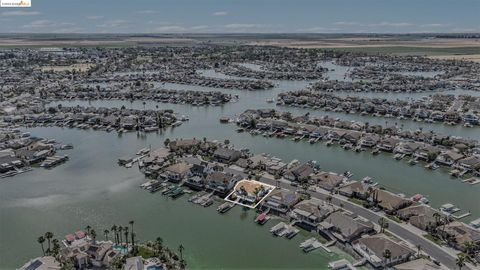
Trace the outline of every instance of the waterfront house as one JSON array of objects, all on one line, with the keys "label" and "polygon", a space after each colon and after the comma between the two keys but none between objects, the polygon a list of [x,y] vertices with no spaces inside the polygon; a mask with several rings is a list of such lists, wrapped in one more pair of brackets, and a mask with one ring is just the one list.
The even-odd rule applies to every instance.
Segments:
[{"label": "waterfront house", "polygon": [[438,226],[437,222],[440,222],[440,218],[438,221],[435,217],[436,213],[440,214],[438,211],[424,204],[416,204],[397,211],[397,215],[402,219],[407,221],[414,226],[420,229],[427,231],[434,228]]},{"label": "waterfront house", "polygon": [[184,183],[185,186],[187,186],[192,189],[197,191],[202,190],[205,188],[205,181],[203,177],[195,175],[187,177]]},{"label": "waterfront house", "polygon": [[421,160],[427,161],[431,161],[435,160],[435,159],[441,151],[440,149],[434,146],[427,144],[422,144],[414,153],[414,157]]},{"label": "waterfront house", "polygon": [[448,111],[447,111],[444,116],[445,121],[450,122],[459,122],[461,118],[460,117],[459,113],[455,111],[450,111],[452,110]]},{"label": "waterfront house", "polygon": [[376,189],[375,194],[376,192],[376,199],[378,203],[378,206],[384,210],[385,212],[390,214],[394,213],[398,210],[406,207],[412,204],[411,200],[407,199],[388,191],[380,189]]},{"label": "waterfront house", "polygon": [[14,156],[5,155],[0,157],[0,173],[2,173],[12,170],[16,167],[22,167],[23,165],[22,161],[18,158]]},{"label": "waterfront house", "polygon": [[399,153],[407,155],[412,155],[420,146],[420,144],[419,143],[409,142],[401,142],[394,148],[394,152],[396,153]]},{"label": "waterfront house", "polygon": [[296,203],[297,204],[300,200],[300,196],[296,192],[283,189],[277,189],[272,191],[269,196],[265,199],[263,203],[263,207],[268,208],[272,211],[278,214],[286,215],[288,211],[290,211]]},{"label": "waterfront house", "polygon": [[480,172],[480,157],[478,156],[471,156],[469,157],[468,157],[458,160],[457,164],[462,168],[467,170]]},{"label": "waterfront house", "polygon": [[304,163],[296,166],[286,171],[283,175],[285,179],[292,181],[296,181],[298,182],[307,180],[314,171],[312,166],[308,163]]},{"label": "waterfront house", "polygon": [[266,171],[271,174],[274,175],[280,175],[284,172],[287,167],[287,164],[283,162],[279,159],[272,158],[265,164],[266,166]]},{"label": "waterfront house", "polygon": [[448,244],[461,251],[465,251],[465,243],[470,242],[477,243],[475,244],[480,244],[480,232],[469,226],[464,223],[458,221],[454,221],[443,226],[438,226],[437,231],[444,239],[448,239]]},{"label": "waterfront house", "polygon": [[361,137],[361,133],[357,131],[346,131],[344,135],[343,134],[343,139],[350,143],[355,144],[359,141]]},{"label": "waterfront house", "polygon": [[200,140],[192,139],[177,139],[175,140],[170,142],[169,147],[171,150],[176,152],[177,151],[181,150],[186,153],[190,153],[193,147],[198,146],[202,143],[201,142]]},{"label": "waterfront house", "polygon": [[300,226],[302,226],[307,229],[313,230],[317,230],[317,227],[324,218],[336,210],[334,206],[330,205],[323,201],[312,199],[301,202],[294,206],[292,211],[290,213],[290,217],[298,221]]},{"label": "waterfront house", "polygon": [[332,191],[346,179],[345,177],[331,172],[320,172],[311,176],[311,180],[310,181],[314,183],[320,187],[328,191]]},{"label": "waterfront house", "polygon": [[374,232],[374,223],[360,219],[346,213],[342,212],[334,212],[327,217],[320,223],[319,228],[327,235],[332,239],[332,236],[338,240],[343,243],[350,243],[356,239],[367,233]]},{"label": "waterfront house", "polygon": [[180,162],[169,166],[164,170],[163,176],[168,180],[175,183],[178,183],[182,181],[190,170],[191,166],[193,165],[184,162]]},{"label": "waterfront house", "polygon": [[366,134],[365,137],[364,135],[360,141],[360,145],[363,147],[366,147],[371,148],[375,146],[378,142],[380,138],[380,136],[375,134]]},{"label": "waterfront house", "polygon": [[337,129],[333,130],[333,129],[329,131],[327,137],[329,140],[336,141],[340,141],[346,133],[348,131],[343,130],[339,130]]},{"label": "waterfront house", "polygon": [[224,148],[223,147],[216,149],[213,155],[216,160],[223,163],[229,163],[237,161],[241,156],[242,155],[240,151],[228,148]]},{"label": "waterfront house", "polygon": [[465,156],[461,154],[453,151],[446,151],[441,153],[437,156],[437,157],[435,161],[440,164],[443,165],[447,166],[451,166],[459,160],[463,158]]},{"label": "waterfront house", "polygon": [[[401,263],[408,261],[415,253],[413,250],[402,244],[398,243],[390,238],[383,234],[378,234],[371,236],[365,237],[355,241],[353,245],[354,250],[364,257],[373,267],[378,268],[395,265]],[[392,255],[388,259],[383,256],[385,250],[389,250]]]},{"label": "waterfront house", "polygon": [[111,250],[113,246],[113,243],[109,241],[110,242],[104,242],[96,244],[91,244],[87,249],[85,252],[89,255],[89,260],[91,264],[95,267],[102,267],[104,264],[104,258],[107,253],[107,252]]},{"label": "waterfront house", "polygon": [[248,163],[249,163],[248,167],[251,169],[259,169],[264,170],[266,165],[269,161],[269,158],[262,154],[258,154],[248,158]]},{"label": "waterfront house", "polygon": [[213,172],[209,174],[208,174],[206,178],[206,188],[211,190],[214,191],[221,196],[225,196],[232,189],[238,181],[242,180],[242,176],[224,172]]},{"label": "waterfront house", "polygon": [[377,145],[380,150],[387,152],[394,152],[392,151],[396,148],[395,147],[399,141],[398,139],[392,138],[384,138]]},{"label": "waterfront house", "polygon": [[350,197],[351,198],[355,198],[366,199],[368,195],[368,185],[362,182],[358,181],[352,181],[342,186],[338,189],[338,193],[344,196]]}]

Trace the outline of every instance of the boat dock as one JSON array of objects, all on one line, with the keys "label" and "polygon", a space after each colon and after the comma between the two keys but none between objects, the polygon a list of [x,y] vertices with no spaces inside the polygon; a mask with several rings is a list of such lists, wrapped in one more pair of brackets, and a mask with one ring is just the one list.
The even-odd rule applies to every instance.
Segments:
[{"label": "boat dock", "polygon": [[214,193],[215,192],[209,193],[202,192],[200,193],[195,195],[190,198],[189,201],[195,204],[201,205],[202,206],[207,207],[213,204],[213,200],[212,197]]},{"label": "boat dock", "polygon": [[226,202],[222,204],[217,208],[217,211],[221,214],[223,214],[227,212],[235,206],[235,204],[234,203]]},{"label": "boat dock", "polygon": [[334,261],[329,263],[328,266],[330,269],[335,270],[353,270],[357,268],[350,263],[350,262],[345,259],[341,259],[341,260]]},{"label": "boat dock", "polygon": [[68,160],[69,159],[68,155],[63,155],[65,156],[58,156],[48,157],[42,162],[40,166],[48,169],[58,165]]},{"label": "boat dock", "polygon": [[313,237],[311,238],[310,238],[301,243],[299,246],[303,251],[307,253],[314,250],[319,248],[323,246],[321,244],[317,239]]},{"label": "boat dock", "polygon": [[289,239],[293,238],[294,236],[298,234],[299,230],[297,229],[292,225],[284,223],[285,222],[281,222],[271,228],[270,231],[274,236],[285,237]]}]

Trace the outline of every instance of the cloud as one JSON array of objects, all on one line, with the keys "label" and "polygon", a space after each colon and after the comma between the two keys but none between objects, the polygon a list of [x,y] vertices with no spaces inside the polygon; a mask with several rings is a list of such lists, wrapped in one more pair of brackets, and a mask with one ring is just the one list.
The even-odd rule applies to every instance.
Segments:
[{"label": "cloud", "polygon": [[45,28],[50,27],[54,25],[52,21],[48,20],[35,20],[28,24],[21,26],[24,28]]},{"label": "cloud", "polygon": [[232,23],[234,24],[229,24],[225,25],[225,28],[230,29],[237,29],[254,28],[258,28],[264,26],[260,24],[254,24],[236,23]]},{"label": "cloud", "polygon": [[365,23],[350,21],[338,21],[333,23],[333,25],[342,26],[353,26],[372,27],[402,27],[411,26],[415,25],[413,23],[405,22],[390,22],[384,21],[386,22],[369,23]]},{"label": "cloud", "polygon": [[226,11],[219,11],[215,12],[211,15],[216,16],[224,16],[228,15],[228,12]]},{"label": "cloud", "polygon": [[158,13],[158,11],[152,10],[139,10],[141,11],[136,11],[137,14],[153,14]]},{"label": "cloud", "polygon": [[412,23],[404,22],[382,22],[378,23],[369,25],[372,26],[379,26],[396,27],[403,27],[410,26],[414,25]]},{"label": "cloud", "polygon": [[428,24],[424,24],[419,27],[430,28],[444,27],[448,27],[452,25],[450,24],[435,23],[432,23]]},{"label": "cloud", "polygon": [[115,28],[123,26],[128,22],[125,20],[117,19],[119,20],[110,20],[102,24],[97,25],[97,27],[106,28]]},{"label": "cloud", "polygon": [[340,30],[341,29],[335,28],[325,28],[327,27],[316,26],[318,27],[314,27],[297,29],[296,32],[301,33],[323,33],[332,32]]},{"label": "cloud", "polygon": [[104,18],[104,16],[93,15],[85,17],[90,20],[96,20]]},{"label": "cloud", "polygon": [[12,11],[4,12],[0,13],[0,16],[31,16],[38,15],[41,13],[37,11],[24,11],[18,10],[16,11]]},{"label": "cloud", "polygon": [[357,22],[345,21],[340,21],[332,23],[335,25],[348,26],[361,25],[361,24]]},{"label": "cloud", "polygon": [[187,28],[181,26],[175,25],[171,25],[167,26],[161,26],[154,29],[155,32],[164,32],[168,33],[177,32],[186,32],[187,30]]}]

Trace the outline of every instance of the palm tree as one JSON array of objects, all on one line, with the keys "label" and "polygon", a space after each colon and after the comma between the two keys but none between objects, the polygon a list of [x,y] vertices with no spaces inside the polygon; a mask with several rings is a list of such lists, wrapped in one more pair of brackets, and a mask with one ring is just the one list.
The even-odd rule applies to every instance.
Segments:
[{"label": "palm tree", "polygon": [[131,240],[133,248],[134,250],[135,248],[135,239],[136,233],[135,232],[131,232]]},{"label": "palm tree", "polygon": [[439,225],[441,216],[440,213],[436,212],[433,214],[434,219],[435,219],[437,227]]},{"label": "palm tree", "polygon": [[387,263],[391,256],[391,251],[389,249],[385,249],[383,253],[383,257],[385,258],[385,265],[387,265]]},{"label": "palm tree", "polygon": [[119,237],[119,244],[122,244],[123,243],[122,239],[122,235],[123,227],[121,226],[118,227]]},{"label": "palm tree", "polygon": [[88,235],[90,235],[91,226],[89,225],[88,224],[85,228],[87,232]]},{"label": "palm tree", "polygon": [[463,244],[466,252],[468,255],[472,255],[474,254],[476,249],[478,249],[478,244],[476,244],[476,243],[472,241],[468,241]]},{"label": "palm tree", "polygon": [[184,248],[182,244],[180,244],[178,248],[179,254],[180,252],[180,258],[182,262],[183,260],[183,254]]},{"label": "palm tree", "polygon": [[387,220],[383,217],[381,217],[378,221],[379,226],[380,224],[381,229],[381,233],[383,233],[384,232],[386,228],[388,228],[389,225]]},{"label": "palm tree", "polygon": [[114,233],[115,243],[118,244],[118,238],[117,227],[118,226],[114,225],[111,227],[111,231]]},{"label": "palm tree", "polygon": [[460,253],[460,254],[457,255],[456,262],[457,267],[458,265],[459,270],[461,270],[464,265],[465,267],[466,261],[466,259],[464,255]]},{"label": "palm tree", "polygon": [[130,226],[131,224],[131,242],[134,247],[134,231],[133,227],[134,223],[134,220],[131,220],[132,221],[129,221]]},{"label": "palm tree", "polygon": [[109,235],[109,231],[110,230],[106,229],[104,231],[105,240],[108,241],[109,239],[108,240]]},{"label": "palm tree", "polygon": [[129,243],[128,237],[129,233],[129,229],[126,225],[124,228],[124,232],[126,245],[128,248],[128,241]]},{"label": "palm tree", "polygon": [[41,243],[41,245],[43,256],[45,256],[44,244],[45,240],[44,236],[39,236],[41,237],[38,237],[37,241],[40,245]]},{"label": "palm tree", "polygon": [[159,255],[162,249],[163,239],[161,237],[157,237],[155,242],[155,246],[156,254]]},{"label": "palm tree", "polygon": [[53,237],[54,236],[52,232],[46,232],[45,235],[46,240],[47,238],[48,244],[47,254],[50,254],[51,250],[51,240]]},{"label": "palm tree", "polygon": [[97,235],[95,230],[93,229],[91,229],[90,234],[93,240],[94,245],[96,243],[96,239]]},{"label": "palm tree", "polygon": [[53,246],[53,250],[52,248],[53,254],[56,256],[54,257],[58,256],[60,249],[59,241],[58,239],[54,239],[52,240]]}]

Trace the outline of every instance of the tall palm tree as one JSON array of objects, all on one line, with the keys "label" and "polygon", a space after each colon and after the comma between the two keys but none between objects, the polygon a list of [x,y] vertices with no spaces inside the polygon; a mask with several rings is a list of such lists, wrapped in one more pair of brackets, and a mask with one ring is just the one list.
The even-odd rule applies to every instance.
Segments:
[{"label": "tall palm tree", "polygon": [[433,214],[433,218],[435,219],[437,227],[440,223],[440,219],[441,217],[440,213],[436,212]]},{"label": "tall palm tree", "polygon": [[45,256],[44,244],[45,240],[44,236],[40,236],[39,238],[38,236],[37,242],[41,245],[43,256]]},{"label": "tall palm tree", "polygon": [[381,217],[378,221],[379,226],[380,224],[381,229],[381,233],[383,233],[384,232],[387,227],[388,229],[388,221],[383,217]]},{"label": "tall palm tree", "polygon": [[109,239],[109,231],[110,230],[106,229],[104,231],[105,240],[108,241]]},{"label": "tall palm tree", "polygon": [[457,267],[458,265],[459,270],[461,270],[464,265],[465,267],[466,261],[466,259],[464,255],[460,253],[460,254],[457,255],[456,262]]},{"label": "tall palm tree", "polygon": [[180,258],[182,262],[183,260],[183,254],[184,248],[182,244],[180,244],[178,248],[179,254],[180,252]]},{"label": "tall palm tree", "polygon": [[53,246],[52,251],[56,258],[57,255],[58,256],[60,249],[59,241],[58,239],[54,239],[52,240]]},{"label": "tall palm tree", "polygon": [[46,240],[47,238],[48,244],[47,254],[50,254],[51,250],[51,240],[53,237],[54,236],[52,232],[46,232],[45,235]]},{"label": "tall palm tree", "polygon": [[95,230],[93,229],[91,229],[90,234],[93,240],[94,245],[96,243],[96,239],[97,235]]},{"label": "tall palm tree", "polygon": [[114,239],[116,244],[118,244],[118,239],[117,226],[115,225],[114,224],[111,228],[111,230],[114,234]]},{"label": "tall palm tree", "polygon": [[123,243],[122,239],[123,241],[122,237],[123,227],[121,226],[118,227],[119,237],[119,244],[122,244]]},{"label": "tall palm tree", "polygon": [[88,235],[90,235],[91,226],[89,225],[88,224],[85,228],[87,232]]},{"label": "tall palm tree", "polygon": [[159,255],[162,249],[163,239],[161,237],[157,237],[155,242],[155,246],[156,254]]},{"label": "tall palm tree", "polygon": [[130,220],[132,221],[129,221],[129,223],[131,227],[131,242],[133,246],[135,246],[134,243],[134,230],[133,226],[134,224],[134,220]]},{"label": "tall palm tree", "polygon": [[135,249],[135,241],[136,233],[135,232],[131,232],[131,240],[133,248]]},{"label": "tall palm tree", "polygon": [[128,248],[129,238],[128,240],[129,231],[129,227],[125,226],[124,228],[124,232],[126,245]]}]

